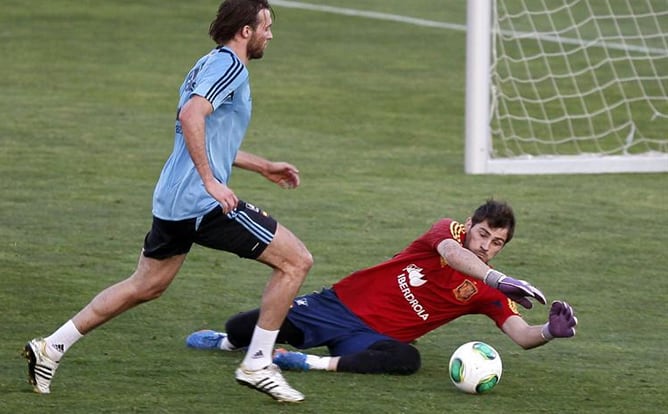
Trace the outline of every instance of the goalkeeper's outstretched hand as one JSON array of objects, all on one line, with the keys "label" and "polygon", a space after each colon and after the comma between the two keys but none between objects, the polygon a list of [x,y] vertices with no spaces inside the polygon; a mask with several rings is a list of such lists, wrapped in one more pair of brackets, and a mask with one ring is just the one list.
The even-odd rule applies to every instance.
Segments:
[{"label": "goalkeeper's outstretched hand", "polygon": [[518,303],[528,309],[532,308],[532,303],[529,298],[532,298],[542,304],[546,304],[546,299],[542,292],[524,280],[520,280],[507,276],[500,272],[492,269],[490,269],[483,279],[486,284],[499,290],[512,300]]},{"label": "goalkeeper's outstretched hand", "polygon": [[576,331],[577,319],[571,306],[567,303],[563,301],[553,301],[549,314],[548,322],[543,326],[542,331],[543,338],[549,340],[556,337],[561,338],[571,337],[575,335]]}]

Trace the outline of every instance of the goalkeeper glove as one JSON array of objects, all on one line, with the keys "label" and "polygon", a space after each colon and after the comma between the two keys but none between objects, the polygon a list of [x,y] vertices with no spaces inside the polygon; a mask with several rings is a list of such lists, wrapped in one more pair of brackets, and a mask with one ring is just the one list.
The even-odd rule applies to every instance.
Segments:
[{"label": "goalkeeper glove", "polygon": [[570,337],[574,336],[576,332],[575,328],[577,324],[577,319],[572,308],[568,303],[561,301],[554,301],[551,306],[547,323],[542,326],[541,335],[547,342],[555,337],[560,338]]},{"label": "goalkeeper glove", "polygon": [[529,298],[533,298],[542,304],[546,304],[546,299],[542,292],[524,280],[518,280],[511,277],[507,276],[500,272],[490,268],[483,279],[484,283],[499,290],[512,300],[529,309],[533,306]]}]

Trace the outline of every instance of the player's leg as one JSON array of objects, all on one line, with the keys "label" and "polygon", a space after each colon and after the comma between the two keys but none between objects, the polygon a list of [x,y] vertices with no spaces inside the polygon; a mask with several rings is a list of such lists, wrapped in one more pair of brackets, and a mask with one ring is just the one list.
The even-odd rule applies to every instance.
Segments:
[{"label": "player's leg", "polygon": [[[282,369],[299,371],[316,370],[337,371],[342,358],[352,362],[353,370],[344,365],[343,369],[352,372],[377,373],[404,373],[415,369],[416,361],[419,367],[419,355],[415,349],[409,345],[403,344],[373,330],[341,303],[334,290],[330,288],[296,298],[288,316],[289,321],[304,334],[303,342],[291,344],[297,348],[304,349],[323,346],[327,346],[330,353],[329,357],[284,350],[276,350],[273,361]],[[365,361],[360,365],[355,362],[358,358]]]},{"label": "player's leg", "polygon": [[225,324],[225,331],[228,335],[228,339],[235,347],[242,348],[248,347],[251,341],[255,326],[257,325],[260,313],[260,308],[236,314],[228,319]]},{"label": "player's leg", "polygon": [[321,370],[368,374],[384,374],[407,375],[413,374],[419,370],[421,363],[419,351],[412,345],[393,340],[382,340],[372,344],[366,349],[349,353],[345,353],[339,356],[320,356],[291,351],[277,350],[273,361],[283,369],[299,371]]},{"label": "player's leg", "polygon": [[218,350],[231,351],[246,348],[250,344],[253,333],[259,317],[259,308],[253,310],[239,313],[229,318],[225,324],[225,331],[219,331],[207,329],[192,332],[186,339],[186,345],[191,348],[205,350]]},{"label": "player's leg", "polygon": [[195,238],[195,243],[211,248],[232,252],[241,257],[256,260],[268,265],[272,269],[270,278],[266,284],[262,297],[259,314],[243,365],[250,370],[256,370],[270,365],[273,349],[279,330],[296,295],[312,265],[312,256],[301,241],[292,233],[263,211],[241,199],[233,212],[224,215],[219,207],[208,214],[202,219]]},{"label": "player's leg", "polygon": [[382,373],[386,374],[409,375],[418,371],[421,365],[421,358],[418,350],[412,345],[392,340],[385,340],[374,343],[367,349],[363,351],[351,354],[341,356],[336,367],[337,371],[354,373],[377,374]]},{"label": "player's leg", "polygon": [[282,226],[278,225],[274,239],[264,252],[259,256],[258,260],[269,265],[272,269],[272,273],[263,293],[258,321],[255,327],[247,352],[241,365],[236,371],[235,375],[238,382],[268,394],[277,400],[291,402],[298,402],[303,400],[304,396],[298,391],[289,386],[280,373],[280,369],[272,363],[273,350],[281,327],[292,302],[312,265],[312,257],[301,241],[288,230]]},{"label": "player's leg", "polygon": [[292,302],[312,265],[312,256],[301,241],[287,229],[280,225],[270,216],[254,206],[240,200],[235,210],[227,215],[218,210],[206,215],[202,221],[195,242],[202,245],[235,253],[239,256],[259,261],[271,267],[272,273],[263,293],[259,316],[247,352],[241,365],[236,371],[235,375],[238,382],[265,393],[280,401],[295,402],[303,400],[303,395],[289,386],[283,378],[278,367],[272,364],[272,353],[281,326]]},{"label": "player's leg", "polygon": [[174,278],[185,258],[185,255],[176,256],[163,260],[158,260],[147,258],[141,255],[136,271],[128,278],[103,290],[98,295],[69,321],[64,324],[51,335],[43,339],[36,338],[28,342],[24,349],[24,355],[29,363],[29,381],[33,386],[34,391],[45,394],[50,393],[50,384],[61,359],[65,352],[77,341],[92,330],[132,307],[160,296]]},{"label": "player's leg", "polygon": [[69,348],[86,334],[123,312],[141,303],[154,299],[162,294],[172,281],[178,272],[192,243],[195,220],[190,220],[179,222],[168,222],[154,218],[151,230],[146,237],[143,251],[140,255],[136,269],[130,277],[105,289],[96,296],[81,311],[46,338],[35,338],[26,344],[23,351],[28,363],[29,380],[35,392],[46,394],[50,392],[50,385],[61,358]]},{"label": "player's leg", "polygon": [[[255,309],[250,311],[238,313],[227,320],[224,331],[206,330],[202,330],[191,333],[186,340],[187,346],[191,348],[209,350],[217,350],[232,351],[247,348],[251,341],[253,333],[259,317],[260,309]],[[303,343],[304,335],[302,331],[295,326],[286,318],[280,328],[276,343],[287,344],[298,346]]]},{"label": "player's leg", "polygon": [[169,286],[177,274],[186,257],[185,253],[162,260],[152,259],[141,254],[135,271],[130,277],[107,288],[94,297],[92,301],[77,314],[72,319],[79,332],[84,335],[118,315],[140,304],[158,298]]},{"label": "player's leg", "polygon": [[313,263],[311,254],[297,237],[286,228],[279,224],[274,239],[264,252],[259,256],[257,260],[267,264],[274,269],[263,293],[258,322],[258,326],[268,330],[278,330],[281,326],[293,301]]},{"label": "player's leg", "polygon": [[[246,348],[251,342],[254,328],[257,324],[260,313],[260,309],[255,309],[250,311],[239,313],[229,318],[225,325],[225,330],[228,339],[233,346],[237,348]],[[295,346],[303,342],[304,335],[302,331],[297,328],[286,318],[280,328],[276,341],[277,343],[288,344]]]}]

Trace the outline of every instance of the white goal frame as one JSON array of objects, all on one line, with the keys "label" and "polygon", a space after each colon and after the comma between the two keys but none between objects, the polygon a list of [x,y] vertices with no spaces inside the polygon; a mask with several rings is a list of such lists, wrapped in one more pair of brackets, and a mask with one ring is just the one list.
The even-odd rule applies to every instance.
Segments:
[{"label": "white goal frame", "polygon": [[491,68],[493,34],[492,30],[493,0],[467,0],[467,38],[466,43],[467,55],[466,59],[465,172],[469,174],[584,174],[589,173],[668,172],[668,153],[658,152],[613,155],[597,154],[538,156],[527,155],[510,158],[493,158],[493,143],[490,124],[492,115]]}]

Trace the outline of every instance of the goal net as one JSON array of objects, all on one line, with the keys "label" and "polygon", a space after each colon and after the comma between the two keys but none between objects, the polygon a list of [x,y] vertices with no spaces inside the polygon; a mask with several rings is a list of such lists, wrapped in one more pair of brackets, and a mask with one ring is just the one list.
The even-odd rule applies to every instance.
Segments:
[{"label": "goal net", "polygon": [[524,174],[642,172],[668,172],[668,0],[468,0],[467,36],[466,172],[473,174]]}]

